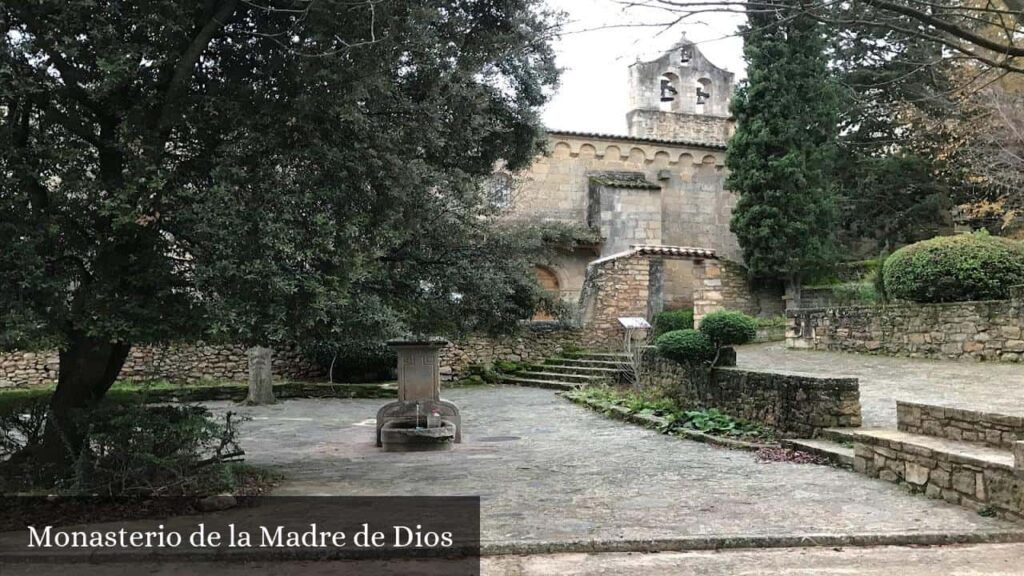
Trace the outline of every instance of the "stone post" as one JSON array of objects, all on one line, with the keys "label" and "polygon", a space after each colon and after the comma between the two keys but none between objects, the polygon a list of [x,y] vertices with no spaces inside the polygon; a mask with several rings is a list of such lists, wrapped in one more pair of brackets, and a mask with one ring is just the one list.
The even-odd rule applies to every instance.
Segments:
[{"label": "stone post", "polygon": [[1013,451],[1015,463],[1014,470],[1018,477],[1024,477],[1024,441],[1017,441],[1013,443]]},{"label": "stone post", "polygon": [[247,404],[269,404],[275,401],[272,385],[272,349],[255,345],[247,351],[249,378],[249,390]]}]

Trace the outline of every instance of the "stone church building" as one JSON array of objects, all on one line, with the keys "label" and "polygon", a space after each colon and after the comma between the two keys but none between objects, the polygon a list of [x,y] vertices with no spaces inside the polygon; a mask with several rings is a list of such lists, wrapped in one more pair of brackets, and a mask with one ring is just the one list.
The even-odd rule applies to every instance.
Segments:
[{"label": "stone church building", "polygon": [[[509,205],[510,217],[581,224],[600,233],[602,242],[561,255],[553,264],[536,268],[542,287],[559,291],[565,300],[578,301],[589,262],[618,254],[638,245],[697,247],[712,250],[725,265],[725,271],[739,277],[746,273],[738,264],[743,259],[736,239],[728,227],[737,196],[724,188],[726,144],[735,126],[727,108],[735,86],[733,74],[712,64],[686,37],[654,61],[633,63],[629,68],[630,111],[626,115],[628,134],[620,135],[549,130],[549,155],[540,157],[524,174],[497,176],[514,183]],[[664,261],[662,300],[666,310],[694,305],[695,263],[683,258]],[[752,314],[768,315],[782,312],[781,289],[771,286],[750,291],[726,307],[740,308]]]}]

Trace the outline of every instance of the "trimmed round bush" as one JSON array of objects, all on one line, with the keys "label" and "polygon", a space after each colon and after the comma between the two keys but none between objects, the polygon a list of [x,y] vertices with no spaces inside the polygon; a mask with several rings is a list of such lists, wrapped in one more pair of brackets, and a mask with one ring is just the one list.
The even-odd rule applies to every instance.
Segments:
[{"label": "trimmed round bush", "polygon": [[718,347],[746,344],[755,339],[757,332],[757,323],[755,319],[741,312],[735,311],[720,310],[709,314],[702,318],[699,330],[708,337],[713,344]]},{"label": "trimmed round bush", "polygon": [[655,336],[659,336],[668,332],[676,330],[693,329],[694,319],[694,312],[692,308],[687,308],[661,312],[655,315],[653,324]]},{"label": "trimmed round bush", "polygon": [[935,238],[909,245],[896,251],[885,260],[882,269],[886,297],[924,303],[930,303],[998,299],[1010,297],[1010,288],[1024,283],[1024,243],[985,234],[970,234]]},{"label": "trimmed round bush", "polygon": [[655,345],[660,356],[682,363],[695,364],[700,362],[709,361],[715,357],[716,350],[714,344],[705,334],[693,329],[682,329],[668,332],[658,337],[655,341]]}]

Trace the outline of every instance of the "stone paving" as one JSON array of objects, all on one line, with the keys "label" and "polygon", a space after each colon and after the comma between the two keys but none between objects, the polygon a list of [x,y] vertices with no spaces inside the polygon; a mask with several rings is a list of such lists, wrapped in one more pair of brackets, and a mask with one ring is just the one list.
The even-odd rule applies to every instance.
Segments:
[{"label": "stone paving", "polygon": [[465,442],[450,453],[383,453],[373,445],[374,415],[382,400],[291,400],[264,407],[247,407],[226,403],[210,403],[217,410],[235,410],[254,418],[241,426],[241,441],[250,463],[277,466],[289,477],[276,493],[296,495],[481,495],[483,543],[610,541],[707,537],[715,538],[853,534],[861,535],[942,533],[957,534],[1019,529],[1013,524],[988,518],[944,502],[908,495],[896,486],[842,470],[822,466],[757,462],[752,453],[722,449],[678,439],[610,419],[564,400],[547,390],[507,387],[446,390],[445,396],[459,404],[465,417]]},{"label": "stone paving", "polygon": [[[779,576],[851,576],[929,576],[948,575],[971,576],[1024,576],[1024,544],[987,545],[936,547],[803,548],[643,554],[620,553],[513,556],[486,557],[481,561],[482,575],[487,576],[692,576],[761,576],[768,574]],[[340,561],[336,562],[179,563],[63,564],[11,565],[3,576],[135,576],[143,573],[152,576],[193,576],[197,574],[216,574],[224,576],[275,576],[283,574],[310,576],[331,576],[370,573],[363,564]],[[374,567],[373,574],[421,574],[415,562],[392,562]]]},{"label": "stone paving", "polygon": [[1019,416],[1024,416],[1024,366],[1012,363],[977,362],[903,358],[849,353],[786,349],[783,342],[738,347],[737,351],[738,365],[743,368],[812,374],[816,375],[857,377],[860,382],[863,426],[895,428],[896,424],[896,399]]}]

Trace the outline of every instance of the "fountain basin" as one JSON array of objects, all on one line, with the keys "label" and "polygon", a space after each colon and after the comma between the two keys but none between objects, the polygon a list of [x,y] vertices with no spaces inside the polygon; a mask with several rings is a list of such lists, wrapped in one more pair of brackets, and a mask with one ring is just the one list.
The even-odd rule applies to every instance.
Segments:
[{"label": "fountain basin", "polygon": [[418,427],[416,419],[394,419],[388,421],[381,426],[379,433],[379,442],[385,452],[440,451],[451,449],[456,439],[457,428],[456,424],[448,420],[442,420],[440,426],[434,427]]}]

